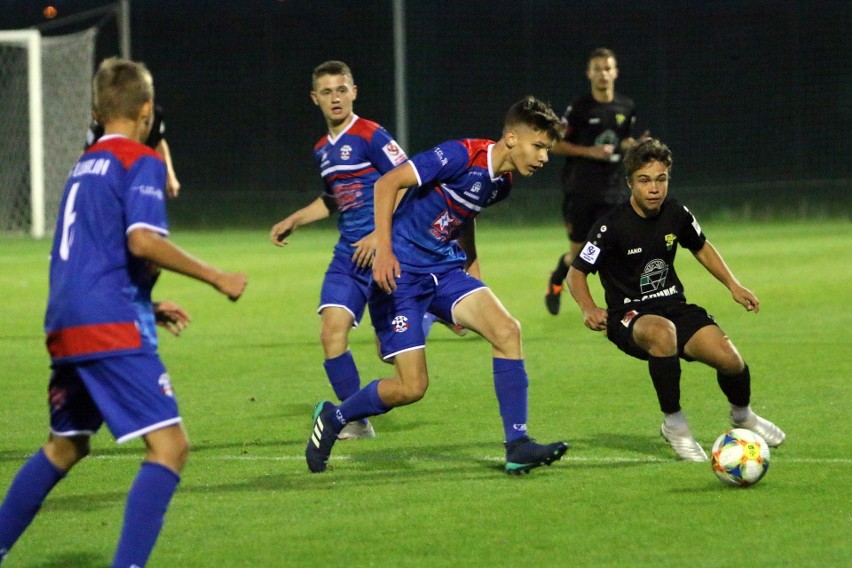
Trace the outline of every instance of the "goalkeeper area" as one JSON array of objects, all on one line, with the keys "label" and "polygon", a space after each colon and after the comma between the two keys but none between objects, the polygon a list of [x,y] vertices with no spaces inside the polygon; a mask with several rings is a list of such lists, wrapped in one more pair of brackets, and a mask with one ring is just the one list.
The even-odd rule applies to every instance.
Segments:
[{"label": "goalkeeper area", "polygon": [[0,140],[0,233],[26,233],[38,238],[48,234],[55,224],[64,185],[69,169],[77,160],[84,147],[86,132],[91,120],[91,80],[97,59],[128,52],[127,0],[50,22],[35,29],[0,31],[0,129],[4,134]]}]

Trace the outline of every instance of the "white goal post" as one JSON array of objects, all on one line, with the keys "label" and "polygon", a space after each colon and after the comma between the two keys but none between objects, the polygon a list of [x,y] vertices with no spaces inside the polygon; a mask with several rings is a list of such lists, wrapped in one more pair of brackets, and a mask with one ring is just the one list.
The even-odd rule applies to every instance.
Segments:
[{"label": "white goal post", "polygon": [[129,58],[129,0],[120,0],[112,5],[50,21],[36,29],[0,30],[0,130],[3,134],[0,138],[0,233],[28,233],[35,238],[41,238],[53,231],[67,174],[82,152],[91,118],[91,80],[96,64],[99,32],[108,20],[117,23],[116,43],[111,36],[102,56],[119,55]]}]

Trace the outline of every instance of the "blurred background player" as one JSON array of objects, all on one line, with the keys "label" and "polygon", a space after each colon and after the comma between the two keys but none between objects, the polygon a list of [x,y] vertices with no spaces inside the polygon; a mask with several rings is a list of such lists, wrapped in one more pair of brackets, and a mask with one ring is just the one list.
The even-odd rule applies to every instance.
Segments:
[{"label": "blurred background player", "polygon": [[[683,286],[676,273],[674,263],[679,244],[688,249],[705,269],[728,288],[734,300],[750,311],[759,312],[758,298],[737,280],[716,249],[706,238],[693,214],[676,200],[667,198],[672,160],[671,150],[657,140],[647,139],[628,151],[624,163],[631,194],[629,202],[618,206],[595,223],[581,252],[575,259],[568,275],[568,285],[583,314],[584,324],[593,331],[606,331],[608,339],[629,355],[646,361],[664,418],[660,432],[682,460],[706,462],[707,456],[692,434],[680,405],[680,359],[702,362],[716,370],[718,384],[730,403],[730,421],[733,426],[751,430],[762,436],[773,448],[784,442],[785,434],[777,426],[754,413],[750,407],[750,371],[735,346],[702,307],[686,302]],[[590,294],[586,275],[599,271],[608,309],[599,308]]]},{"label": "blurred background player", "polygon": [[[378,124],[355,115],[352,106],[358,95],[351,69],[342,61],[326,61],[313,70],[311,98],[322,113],[329,131],[314,145],[314,155],[325,185],[324,193],[308,205],[296,211],[272,227],[269,237],[273,244],[283,248],[287,243],[286,238],[297,228],[329,217],[332,212],[339,212],[337,223],[340,236],[334,248],[333,257],[324,277],[318,311],[321,317],[321,341],[325,356],[324,369],[336,396],[342,402],[360,389],[360,376],[348,343],[349,331],[359,324],[365,310],[371,278],[372,250],[367,250],[362,241],[374,228],[373,185],[381,176],[407,160],[407,155],[388,132]],[[366,419],[350,423],[340,435],[340,439],[371,438],[376,435],[373,426]]]},{"label": "blurred background player", "polygon": [[[172,198],[178,198],[181,186],[175,172],[169,145],[165,137],[166,127],[161,105],[155,105],[151,131],[144,144],[155,150],[163,160],[167,169],[166,191],[168,196]],[[89,148],[103,136],[104,129],[93,112],[93,119],[87,132],[85,150]]]},{"label": "blurred background player", "polygon": [[[617,60],[613,51],[604,47],[592,51],[588,59],[586,74],[592,91],[572,102],[562,118],[568,123],[565,137],[554,145],[552,153],[567,156],[562,173],[563,191],[562,213],[570,246],[569,251],[561,255],[548,283],[545,299],[547,309],[553,316],[559,313],[562,289],[569,267],[576,256],[592,224],[611,208],[628,200],[621,172],[621,161],[623,153],[637,142],[631,137],[636,118],[633,100],[615,92],[615,82],[618,76]],[[639,140],[647,138],[649,133],[645,132]]]},{"label": "blurred background player", "polygon": [[106,131],[98,143],[85,152],[70,173],[63,195],[50,258],[50,289],[44,327],[53,370],[49,387],[50,429],[47,443],[23,465],[11,484],[0,510],[0,561],[32,521],[50,490],[90,451],[89,439],[105,421],[118,443],[142,437],[147,453],[127,497],[124,521],[112,567],[144,566],[155,544],[190,448],[170,380],[157,352],[156,321],[178,334],[190,318],[172,301],[152,305],[151,292],[161,267],[209,283],[232,300],[239,299],[247,283],[245,274],[224,272],[193,257],[167,240],[168,230],[164,201],[166,169],[161,157],[141,143],[147,138],[152,123],[154,92],[152,77],[143,64],[110,57],[102,63],[93,80],[94,108]]},{"label": "blurred background player", "polygon": [[[482,209],[505,199],[511,191],[513,170],[528,177],[548,162],[548,153],[562,126],[550,107],[530,96],[512,105],[505,120],[501,139],[497,142],[480,139],[450,140],[418,155],[380,178],[375,185],[375,233],[370,241],[375,248],[372,286],[369,301],[370,313],[384,359],[394,361],[396,376],[374,381],[336,406],[328,401],[316,405],[313,430],[306,447],[306,460],[311,472],[324,472],[338,433],[348,422],[385,413],[395,407],[415,403],[423,397],[429,384],[425,352],[425,338],[420,321],[428,310],[440,319],[462,325],[487,339],[492,344],[493,378],[505,435],[506,472],[518,475],[560,459],[569,447],[563,442],[540,445],[527,436],[528,377],[525,371],[520,326],[485,284],[465,270],[475,256],[475,218]],[[407,192],[394,214],[400,190]]]}]

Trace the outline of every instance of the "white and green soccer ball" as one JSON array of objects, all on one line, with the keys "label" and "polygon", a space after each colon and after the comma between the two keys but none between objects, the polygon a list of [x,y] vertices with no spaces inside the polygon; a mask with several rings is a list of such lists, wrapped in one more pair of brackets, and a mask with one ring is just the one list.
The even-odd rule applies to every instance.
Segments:
[{"label": "white and green soccer ball", "polygon": [[723,483],[734,486],[745,487],[755,484],[764,476],[769,467],[770,457],[769,447],[765,440],[758,434],[749,430],[741,428],[736,428],[726,432],[717,438],[712,448],[711,466],[715,474]]}]

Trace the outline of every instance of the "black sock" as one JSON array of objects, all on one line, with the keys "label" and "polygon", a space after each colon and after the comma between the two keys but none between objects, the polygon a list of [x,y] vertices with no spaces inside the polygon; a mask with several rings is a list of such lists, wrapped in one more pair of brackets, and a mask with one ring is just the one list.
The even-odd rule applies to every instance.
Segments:
[{"label": "black sock", "polygon": [[661,357],[649,356],[648,363],[649,372],[659,401],[661,411],[666,414],[674,413],[680,411],[680,386],[681,370],[679,357],[676,355],[668,357]]},{"label": "black sock", "polygon": [[560,256],[557,265],[551,276],[551,283],[555,285],[561,285],[567,276],[569,268],[569,266],[565,264],[564,259],[564,254]]},{"label": "black sock", "polygon": [[745,365],[743,371],[735,375],[726,375],[717,371],[717,381],[722,391],[732,405],[743,407],[749,406],[750,400],[750,373],[748,365]]}]

